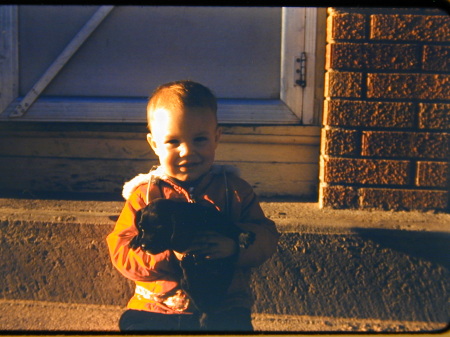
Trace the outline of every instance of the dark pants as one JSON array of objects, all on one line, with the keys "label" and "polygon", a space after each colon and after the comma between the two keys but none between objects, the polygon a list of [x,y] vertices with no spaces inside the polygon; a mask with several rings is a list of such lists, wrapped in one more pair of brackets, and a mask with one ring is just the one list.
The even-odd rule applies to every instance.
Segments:
[{"label": "dark pants", "polygon": [[[122,332],[131,331],[204,331],[200,326],[200,316],[196,314],[189,315],[189,314],[174,315],[170,314],[162,314],[136,310],[127,310],[122,315],[119,322],[119,327]],[[233,309],[215,314],[208,315],[206,331],[226,331],[230,332],[253,331],[251,320],[251,313],[249,309],[241,308],[233,308]]]}]

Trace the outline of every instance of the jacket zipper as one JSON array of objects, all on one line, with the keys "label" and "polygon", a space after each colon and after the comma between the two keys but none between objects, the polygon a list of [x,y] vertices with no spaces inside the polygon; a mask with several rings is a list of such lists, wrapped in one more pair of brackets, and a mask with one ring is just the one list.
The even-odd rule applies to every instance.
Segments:
[{"label": "jacket zipper", "polygon": [[188,203],[195,203],[196,201],[194,194],[194,187],[190,187],[188,191],[184,188],[180,186],[169,180],[162,180],[162,181],[167,183],[167,184],[171,185],[174,190],[179,193],[184,195]]}]

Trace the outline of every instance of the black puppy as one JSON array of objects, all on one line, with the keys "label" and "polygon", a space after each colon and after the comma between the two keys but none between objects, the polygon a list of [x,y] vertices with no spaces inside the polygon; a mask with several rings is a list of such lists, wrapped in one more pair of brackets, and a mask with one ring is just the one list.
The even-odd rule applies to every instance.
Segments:
[{"label": "black puppy", "polygon": [[[245,232],[229,220],[227,216],[214,208],[194,203],[180,202],[167,199],[157,199],[136,213],[135,223],[139,233],[129,244],[132,249],[140,248],[151,254],[157,254],[169,249],[179,252],[184,252],[201,232],[208,231],[213,231],[232,239],[240,246],[247,246],[254,242],[254,233]],[[191,299],[193,303],[199,311],[205,314],[202,320],[207,322],[207,314],[213,311],[224,299],[231,282],[234,272],[234,265],[237,259],[237,254],[226,258],[210,260],[191,254],[186,254],[180,263],[183,274],[180,284],[182,288]]]}]

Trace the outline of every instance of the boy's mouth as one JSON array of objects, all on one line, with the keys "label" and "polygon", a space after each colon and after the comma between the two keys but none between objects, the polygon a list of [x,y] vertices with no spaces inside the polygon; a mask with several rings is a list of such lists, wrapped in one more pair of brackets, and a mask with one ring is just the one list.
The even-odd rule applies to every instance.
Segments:
[{"label": "boy's mouth", "polygon": [[200,162],[189,162],[185,163],[182,163],[177,166],[181,169],[179,170],[189,170],[195,168],[201,164]]}]

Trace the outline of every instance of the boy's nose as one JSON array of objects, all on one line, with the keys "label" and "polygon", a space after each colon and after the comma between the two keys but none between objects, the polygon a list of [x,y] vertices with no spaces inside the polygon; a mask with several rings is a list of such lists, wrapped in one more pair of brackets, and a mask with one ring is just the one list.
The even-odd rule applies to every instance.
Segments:
[{"label": "boy's nose", "polygon": [[180,145],[180,151],[179,153],[180,157],[184,157],[190,154],[193,150],[191,145],[186,143],[184,143]]}]

